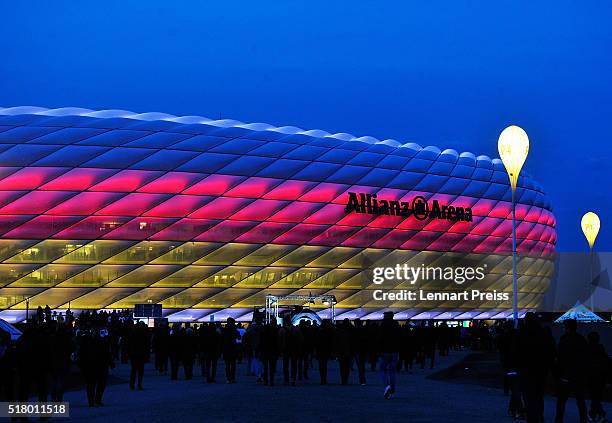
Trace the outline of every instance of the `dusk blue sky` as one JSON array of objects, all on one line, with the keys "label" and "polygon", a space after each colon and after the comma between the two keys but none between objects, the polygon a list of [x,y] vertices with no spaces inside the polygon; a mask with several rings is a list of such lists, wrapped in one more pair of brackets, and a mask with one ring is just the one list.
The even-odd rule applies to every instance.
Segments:
[{"label": "dusk blue sky", "polygon": [[599,213],[603,225],[595,249],[612,251],[612,133],[609,122],[612,115],[612,2],[547,2],[485,1],[373,2],[288,1],[268,2],[171,2],[167,1],[67,2],[1,2],[0,106],[34,105],[49,107],[75,106],[96,109],[124,109],[140,112],[156,111],[286,125],[409,141],[497,157],[497,136],[508,124],[520,124],[529,134],[532,147],[524,169],[540,180],[551,199],[558,222],[559,251],[583,251],[588,248],[580,229],[580,216],[589,209]]}]

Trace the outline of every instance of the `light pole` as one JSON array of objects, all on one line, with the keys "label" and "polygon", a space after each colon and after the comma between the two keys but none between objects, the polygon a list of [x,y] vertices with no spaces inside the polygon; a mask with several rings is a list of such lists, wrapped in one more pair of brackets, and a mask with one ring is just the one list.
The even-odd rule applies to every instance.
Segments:
[{"label": "light pole", "polygon": [[517,271],[516,267],[517,261],[515,203],[515,195],[518,178],[521,169],[527,157],[529,149],[529,140],[525,131],[521,128],[512,124],[501,132],[498,142],[498,152],[508,174],[510,182],[512,195],[512,248],[513,270],[513,317],[515,329],[518,327],[518,292]]},{"label": "light pole", "polygon": [[[581,220],[581,227],[584,234],[588,242],[590,250],[589,261],[590,274],[590,278],[589,285],[593,283],[593,251],[594,243],[599,231],[600,227],[600,220],[597,214],[593,212],[588,212],[584,214]],[[595,312],[594,305],[594,298],[595,288],[591,294],[590,305],[591,311]],[[588,286],[588,287],[590,291],[590,286]]]}]

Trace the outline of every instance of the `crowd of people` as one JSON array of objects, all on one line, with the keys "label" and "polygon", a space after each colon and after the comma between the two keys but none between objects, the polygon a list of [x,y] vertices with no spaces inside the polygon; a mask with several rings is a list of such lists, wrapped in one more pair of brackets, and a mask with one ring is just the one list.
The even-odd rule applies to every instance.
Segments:
[{"label": "crowd of people", "polygon": [[[516,330],[512,322],[501,322],[492,327],[476,322],[468,328],[424,321],[399,324],[390,312],[380,321],[343,320],[335,323],[324,319],[320,325],[304,320],[293,326],[289,317],[280,324],[273,318],[268,324],[258,315],[247,326],[230,319],[225,322],[159,324],[150,329],[143,321],[135,321],[128,311],[85,311],[76,317],[69,311],[63,316],[55,316],[48,307],[39,310],[26,325],[17,343],[4,336],[0,337],[0,401],[25,401],[34,396],[40,401],[62,401],[67,377],[73,364],[80,369],[89,406],[101,406],[110,370],[119,362],[130,366],[129,388],[142,391],[145,363],[151,362],[156,371],[172,380],[194,378],[194,369],[200,368],[199,376],[208,383],[217,383],[219,362],[223,361],[225,383],[237,382],[237,364],[246,363],[247,375],[265,387],[280,383],[293,386],[313,378],[322,385],[327,385],[329,362],[337,361],[340,371],[339,384],[346,385],[351,382],[351,371],[356,373],[354,379],[363,385],[370,381],[367,370],[380,372],[384,383],[383,396],[390,399],[396,391],[396,372],[410,370],[414,367],[434,369],[436,358],[464,348],[499,351],[504,372],[504,389],[510,397],[509,412],[513,417],[533,422],[543,422],[543,401],[547,380],[552,374],[557,386],[556,422],[562,422],[568,395],[573,394],[576,398],[582,423],[587,423],[587,416],[600,422],[606,416],[602,406],[602,394],[609,377],[610,362],[596,332],[590,333],[586,339],[577,333],[575,321],[567,320],[565,333],[556,344],[549,327],[542,327],[534,314],[529,312]],[[591,399],[590,411],[586,409],[585,396],[588,392]],[[318,378],[312,374],[317,368]]]},{"label": "crowd of people", "polygon": [[[564,322],[565,332],[556,343],[550,327],[542,326],[534,313],[528,313],[521,322],[519,328],[515,328],[513,322],[506,322],[496,335],[496,339],[504,372],[504,390],[510,397],[508,413],[516,419],[525,420],[529,423],[539,423],[544,421],[544,394],[549,382],[553,382],[557,397],[555,423],[563,423],[567,400],[570,395],[574,395],[579,413],[580,423],[605,421],[605,412],[602,405],[602,398],[605,387],[610,379],[610,361],[597,332],[590,332],[586,338],[578,333],[577,321],[570,319]],[[587,393],[591,400],[590,407],[587,412],[586,399]]]}]

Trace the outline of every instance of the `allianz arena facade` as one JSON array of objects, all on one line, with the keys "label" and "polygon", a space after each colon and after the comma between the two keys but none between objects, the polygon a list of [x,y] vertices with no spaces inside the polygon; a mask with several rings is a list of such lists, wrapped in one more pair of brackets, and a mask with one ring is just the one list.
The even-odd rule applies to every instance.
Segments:
[{"label": "allianz arena facade", "polygon": [[[419,301],[382,304],[372,300],[371,269],[381,263],[408,263],[415,266],[458,263],[487,266],[486,276],[469,288],[511,292],[511,192],[504,166],[498,159],[394,141],[286,127],[155,113],[137,114],[121,110],[53,109],[17,107],[0,110],[0,317],[13,322],[25,319],[26,310],[47,305],[54,309],[125,309],[140,303],[160,303],[170,321],[250,320],[255,307],[263,307],[266,294],[335,295],[337,318],[380,318],[384,310],[394,310],[400,319],[438,318],[442,319],[505,318],[511,314],[509,301]],[[537,309],[553,275],[556,235],[552,209],[539,183],[525,175],[519,179],[516,206],[520,310]],[[443,204],[450,217],[419,218],[413,201],[417,196],[429,204]],[[393,213],[404,203],[413,207],[413,214]],[[360,201],[361,210],[348,207],[351,200]],[[329,317],[330,309],[320,307],[320,316]],[[428,282],[418,288],[435,289]],[[451,213],[461,208],[461,219]],[[443,289],[459,289],[452,283]]]}]

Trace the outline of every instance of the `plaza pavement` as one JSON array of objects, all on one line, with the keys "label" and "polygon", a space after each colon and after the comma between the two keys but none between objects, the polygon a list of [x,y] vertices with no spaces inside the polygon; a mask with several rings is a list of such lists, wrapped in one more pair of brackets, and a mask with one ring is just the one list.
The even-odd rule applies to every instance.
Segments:
[{"label": "plaza pavement", "polygon": [[[367,386],[358,386],[356,371],[351,372],[351,386],[340,386],[337,362],[330,363],[329,386],[319,386],[317,370],[311,371],[310,380],[293,387],[281,383],[282,371],[277,373],[277,385],[273,387],[262,386],[251,376],[246,376],[245,364],[238,366],[236,384],[219,383],[205,384],[196,365],[194,380],[170,381],[168,376],[158,376],[149,362],[145,367],[144,391],[130,391],[128,384],[129,366],[121,365],[113,370],[113,376],[126,382],[108,386],[104,398],[105,407],[88,408],[84,390],[67,392],[65,400],[70,402],[72,421],[93,422],[272,422],[371,422],[500,423],[513,421],[506,413],[508,400],[500,389],[470,384],[454,383],[426,378],[432,373],[457,363],[466,356],[467,352],[456,352],[447,357],[439,358],[434,371],[416,369],[411,373],[398,373],[397,394],[389,401],[382,397],[383,387],[378,373],[367,372]],[[554,420],[554,398],[547,397],[545,403],[546,423]],[[578,421],[575,403],[569,400],[565,422],[572,423]],[[219,361],[218,381],[224,381],[224,365]]]}]

